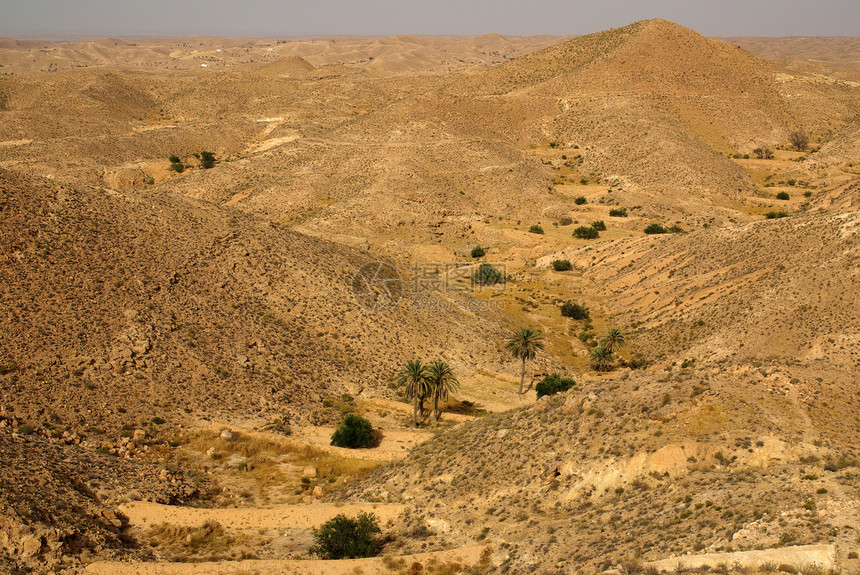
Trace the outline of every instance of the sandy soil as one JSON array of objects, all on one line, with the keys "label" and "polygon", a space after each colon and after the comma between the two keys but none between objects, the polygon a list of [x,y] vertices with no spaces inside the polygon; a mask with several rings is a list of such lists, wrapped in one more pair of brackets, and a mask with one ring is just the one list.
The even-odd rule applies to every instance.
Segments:
[{"label": "sandy soil", "polygon": [[[84,572],[90,575],[158,575],[181,574],[250,574],[265,573],[271,575],[328,575],[359,572],[372,573],[380,573],[388,571],[382,558],[360,559],[334,561],[314,560],[251,560],[232,562],[215,562],[192,564],[165,563],[131,564],[116,562],[100,562],[89,565]],[[477,564],[486,546],[470,546],[453,550],[404,556],[400,558],[407,566],[417,561],[423,564],[433,559],[440,562],[454,561],[465,564]]]},{"label": "sandy soil", "polygon": [[131,524],[144,529],[157,524],[167,523],[179,526],[198,526],[209,521],[217,522],[227,529],[259,529],[290,528],[308,529],[318,527],[338,514],[355,515],[362,512],[374,513],[382,525],[399,516],[404,506],[397,504],[383,504],[363,503],[342,505],[325,503],[309,505],[297,505],[262,508],[229,508],[207,509],[164,505],[148,502],[133,502],[119,507],[122,513],[128,517]]}]

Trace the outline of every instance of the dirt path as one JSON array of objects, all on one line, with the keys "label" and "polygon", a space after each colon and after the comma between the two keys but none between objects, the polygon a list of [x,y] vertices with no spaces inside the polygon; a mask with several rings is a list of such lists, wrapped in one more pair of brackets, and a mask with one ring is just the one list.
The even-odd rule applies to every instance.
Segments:
[{"label": "dirt path", "polygon": [[408,567],[417,561],[423,565],[432,560],[442,563],[455,562],[466,565],[478,564],[487,546],[471,546],[452,550],[411,555],[394,558],[372,558],[335,561],[313,560],[255,560],[212,562],[192,564],[184,563],[145,563],[99,562],[91,564],[83,572],[89,575],[204,575],[214,574],[225,575],[254,574],[279,575],[332,575],[350,573],[384,573],[391,572],[386,564]]},{"label": "dirt path", "polygon": [[696,569],[702,567],[713,567],[722,564],[731,566],[735,565],[750,569],[756,568],[764,564],[789,565],[801,570],[806,567],[816,566],[824,571],[828,571],[836,567],[836,547],[832,545],[806,545],[756,551],[751,551],[683,556],[645,563],[649,567],[653,567],[660,571],[676,572],[678,565],[682,565],[686,569]]},{"label": "dirt path", "polygon": [[405,506],[398,504],[376,504],[372,503],[342,504],[323,503],[307,505],[290,505],[262,508],[216,508],[212,509],[172,506],[148,502],[133,502],[119,507],[120,511],[129,518],[131,524],[142,529],[146,529],[158,524],[165,523],[180,526],[197,527],[209,521],[217,522],[226,529],[309,529],[318,527],[338,514],[356,515],[362,512],[374,513],[381,525],[393,520],[400,514]]}]

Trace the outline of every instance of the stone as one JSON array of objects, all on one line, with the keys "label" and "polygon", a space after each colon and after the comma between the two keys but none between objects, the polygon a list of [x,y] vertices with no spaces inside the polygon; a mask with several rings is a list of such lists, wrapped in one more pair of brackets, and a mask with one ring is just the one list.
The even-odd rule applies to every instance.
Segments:
[{"label": "stone", "polygon": [[314,498],[321,498],[324,494],[323,487],[318,485],[313,488],[312,494]]},{"label": "stone", "polygon": [[303,476],[311,478],[315,478],[316,477],[318,473],[316,468],[311,466],[309,466],[303,469]]},{"label": "stone", "polygon": [[219,436],[221,440],[228,441],[232,441],[234,438],[234,436],[230,431],[225,429],[221,432]]},{"label": "stone", "polygon": [[42,545],[41,539],[33,535],[25,535],[21,540],[22,557],[32,557],[38,554],[41,549]]},{"label": "stone", "polygon": [[144,429],[135,429],[133,433],[132,439],[135,443],[139,443],[143,441],[146,437],[147,433]]}]

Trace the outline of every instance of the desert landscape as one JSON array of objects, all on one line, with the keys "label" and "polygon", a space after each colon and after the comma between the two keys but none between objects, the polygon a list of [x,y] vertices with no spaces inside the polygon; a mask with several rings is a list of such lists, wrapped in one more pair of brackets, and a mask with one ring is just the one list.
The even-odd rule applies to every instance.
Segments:
[{"label": "desert landscape", "polygon": [[[654,19],[580,36],[441,36],[35,40],[0,39],[0,452],[0,572],[15,574],[351,574],[772,573],[854,575],[860,571],[860,43],[857,37],[710,38],[668,20]],[[341,553],[330,543],[339,536],[353,546]]]}]

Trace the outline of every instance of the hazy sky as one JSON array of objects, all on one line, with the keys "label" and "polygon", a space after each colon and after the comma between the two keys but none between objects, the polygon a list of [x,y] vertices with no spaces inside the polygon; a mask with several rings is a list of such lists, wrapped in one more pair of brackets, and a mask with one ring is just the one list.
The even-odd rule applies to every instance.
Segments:
[{"label": "hazy sky", "polygon": [[370,36],[404,34],[441,35],[474,35],[492,32],[508,35],[577,35],[625,25],[644,18],[666,18],[709,36],[860,35],[860,0],[540,0],[182,0],[0,0],[0,37],[187,36],[193,35],[291,37],[318,35],[351,35]]}]

